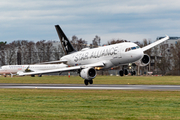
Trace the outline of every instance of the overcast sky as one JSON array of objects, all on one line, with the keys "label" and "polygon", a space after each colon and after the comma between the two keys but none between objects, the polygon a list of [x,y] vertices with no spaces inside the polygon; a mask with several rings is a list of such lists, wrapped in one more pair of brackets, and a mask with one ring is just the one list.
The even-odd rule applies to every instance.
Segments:
[{"label": "overcast sky", "polygon": [[11,42],[15,40],[30,40],[34,41],[45,40],[59,40],[54,25],[59,24],[62,28],[69,39],[74,35],[85,40],[90,44],[95,36],[98,35],[101,39],[101,43],[105,44],[112,39],[123,39],[131,41],[141,41],[145,38],[154,41],[157,36],[165,36],[166,34],[170,36],[180,36],[180,0],[86,0],[20,0],[0,0],[0,41],[4,41]]}]

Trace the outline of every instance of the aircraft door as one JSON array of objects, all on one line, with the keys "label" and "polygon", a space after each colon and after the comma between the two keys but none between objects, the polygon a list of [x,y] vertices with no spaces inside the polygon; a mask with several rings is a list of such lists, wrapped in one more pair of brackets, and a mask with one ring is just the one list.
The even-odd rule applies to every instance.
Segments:
[{"label": "aircraft door", "polygon": [[118,46],[114,47],[114,55],[113,59],[111,59],[112,64],[115,65],[119,65],[121,62],[120,58],[121,59],[122,58],[121,51],[121,46]]},{"label": "aircraft door", "polygon": [[118,46],[115,48],[117,51],[116,57],[118,58],[122,58],[121,51],[122,53],[121,48],[121,46]]}]

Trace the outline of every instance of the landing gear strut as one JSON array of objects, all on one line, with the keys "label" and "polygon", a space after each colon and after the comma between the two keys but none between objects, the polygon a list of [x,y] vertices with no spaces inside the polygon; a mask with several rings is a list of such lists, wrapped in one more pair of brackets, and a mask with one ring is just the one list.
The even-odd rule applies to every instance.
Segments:
[{"label": "landing gear strut", "polygon": [[88,84],[93,84],[93,80],[92,79],[90,80],[86,80],[85,78],[84,83],[87,87]]},{"label": "landing gear strut", "polygon": [[131,71],[131,74],[132,76],[137,74],[136,73],[135,71]]},{"label": "landing gear strut", "polygon": [[38,77],[42,77],[42,74],[39,74]]}]

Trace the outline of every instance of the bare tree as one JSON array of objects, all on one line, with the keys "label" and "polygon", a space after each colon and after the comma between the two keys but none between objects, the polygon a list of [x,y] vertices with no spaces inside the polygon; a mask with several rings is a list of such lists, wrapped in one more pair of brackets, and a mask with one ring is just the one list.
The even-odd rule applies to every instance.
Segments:
[{"label": "bare tree", "polygon": [[172,53],[172,60],[171,58],[172,62],[173,70],[173,74],[178,75],[180,75],[180,41],[176,41],[178,42],[174,45],[176,46],[171,46],[170,48],[172,49],[169,49],[173,51],[169,51]]},{"label": "bare tree", "polygon": [[72,40],[70,41],[74,48],[77,50],[78,46],[78,37],[74,35],[73,37],[72,35]]},{"label": "bare tree", "polygon": [[151,61],[153,68],[152,66],[153,69],[152,70],[154,74],[158,74],[158,68],[157,64],[159,61],[161,57],[160,58],[159,48],[160,47],[156,46],[152,48],[151,53],[152,51],[151,55],[151,59],[152,63]]},{"label": "bare tree", "polygon": [[78,51],[82,49],[87,47],[87,41],[83,40],[81,39],[83,38],[78,39],[78,37],[74,36],[73,35],[71,42],[71,43],[76,50]]},{"label": "bare tree", "polygon": [[108,41],[108,45],[115,44],[119,43],[128,42],[127,40],[117,39],[118,40],[112,39],[109,43]]},{"label": "bare tree", "polygon": [[45,53],[45,57],[44,55],[45,59],[44,57],[45,61],[50,61],[51,59],[51,58],[53,51],[53,46],[52,41],[47,41],[49,42],[46,42],[44,47]]},{"label": "bare tree", "polygon": [[161,53],[161,58],[158,62],[157,65],[160,70],[161,70],[163,75],[165,75],[168,71],[172,70],[170,68],[171,64],[170,61],[171,57],[168,51],[168,44],[161,44],[159,50]]},{"label": "bare tree", "polygon": [[4,52],[6,45],[7,42],[0,42],[0,62],[1,66],[4,65],[5,65],[5,50]]},{"label": "bare tree", "polygon": [[99,46],[100,46],[101,38],[100,37],[96,35],[92,42],[92,47],[95,48]]},{"label": "bare tree", "polygon": [[45,54],[45,48],[44,50],[45,44],[45,40],[40,40],[42,41],[38,41],[36,44],[36,51],[39,62],[44,62],[45,60],[45,56],[44,58]]},{"label": "bare tree", "polygon": [[15,53],[16,53],[15,49],[16,47],[14,43],[9,43],[11,44],[7,44],[5,50],[4,48],[5,53],[5,57],[7,61],[8,66],[9,65],[16,64],[16,57]]},{"label": "bare tree", "polygon": [[54,60],[59,60],[64,54],[63,50],[61,46],[61,45],[56,46],[58,47],[54,47]]},{"label": "bare tree", "polygon": [[24,44],[21,49],[23,50],[23,58],[24,64],[33,64],[37,62],[37,58],[34,49],[35,51],[35,43],[32,41],[28,42],[25,46]]}]

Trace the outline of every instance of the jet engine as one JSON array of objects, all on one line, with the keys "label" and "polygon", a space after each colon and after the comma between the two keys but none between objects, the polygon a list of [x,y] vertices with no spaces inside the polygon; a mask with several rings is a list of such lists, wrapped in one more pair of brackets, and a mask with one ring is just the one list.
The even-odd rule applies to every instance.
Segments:
[{"label": "jet engine", "polygon": [[96,70],[93,68],[84,68],[86,69],[82,69],[80,73],[80,75],[83,79],[87,80],[91,80],[96,77]]},{"label": "jet engine", "polygon": [[136,65],[141,66],[145,66],[149,64],[150,60],[150,59],[149,55],[145,54],[144,54],[143,58],[136,62],[135,63]]}]

